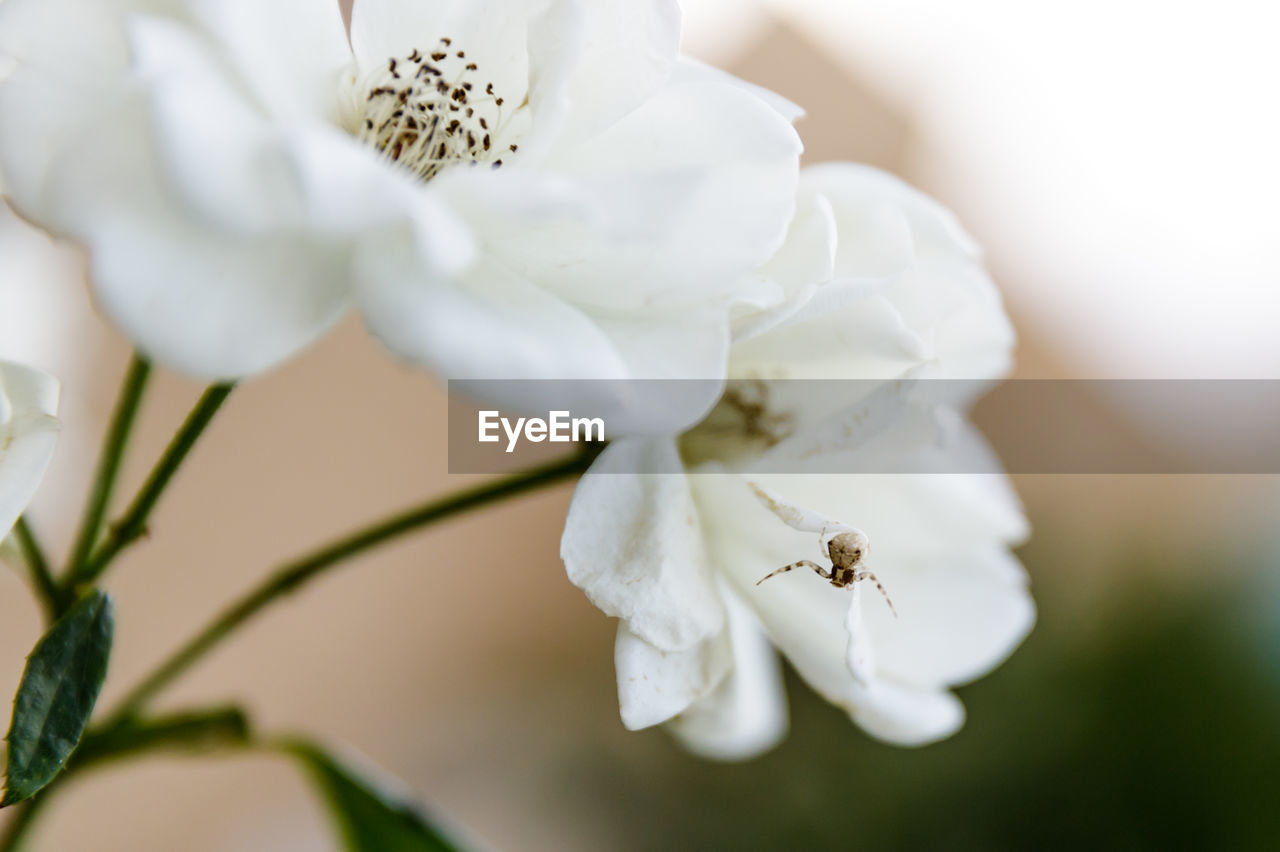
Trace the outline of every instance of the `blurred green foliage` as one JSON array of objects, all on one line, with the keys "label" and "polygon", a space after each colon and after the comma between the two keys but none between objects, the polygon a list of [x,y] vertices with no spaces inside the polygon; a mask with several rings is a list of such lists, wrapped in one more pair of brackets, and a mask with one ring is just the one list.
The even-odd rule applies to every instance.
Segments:
[{"label": "blurred green foliage", "polygon": [[1146,584],[1107,596],[1103,609],[1042,611],[1039,627],[1010,661],[988,677],[959,690],[970,717],[964,729],[948,742],[910,751],[871,741],[793,676],[789,678],[793,731],[784,746],[758,760],[740,765],[715,765],[685,755],[658,731],[634,735],[641,743],[625,755],[581,756],[562,768],[561,781],[579,790],[615,829],[614,848],[631,850],[716,849],[989,850],[1064,849],[1166,849],[1263,850],[1280,846],[1280,582],[1173,594]]}]

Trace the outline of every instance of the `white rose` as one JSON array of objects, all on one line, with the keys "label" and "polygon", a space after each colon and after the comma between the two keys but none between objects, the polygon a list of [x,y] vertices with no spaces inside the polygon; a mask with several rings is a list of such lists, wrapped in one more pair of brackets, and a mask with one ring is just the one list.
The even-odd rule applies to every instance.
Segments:
[{"label": "white rose", "polygon": [[0,89],[0,160],[8,193],[27,217],[88,246],[94,292],[101,307],[152,358],[202,379],[231,379],[268,368],[314,340],[356,302],[370,327],[392,350],[449,378],[723,378],[728,342],[728,304],[757,286],[745,276],[781,245],[794,204],[800,144],[777,100],[718,73],[678,60],[679,12],[674,0],[356,0],[349,44],[335,4],[329,0],[9,0],[0,6],[0,47],[20,64]]},{"label": "white rose", "polygon": [[[921,744],[949,735],[961,724],[964,710],[948,689],[989,671],[1017,645],[1035,620],[1024,573],[1008,549],[1026,535],[1026,525],[1016,498],[1001,475],[850,474],[870,462],[880,470],[968,471],[987,459],[985,446],[964,422],[946,383],[888,382],[931,368],[934,375],[989,381],[1006,368],[1013,337],[997,294],[978,263],[976,249],[945,211],[891,177],[859,167],[835,164],[805,171],[800,202],[786,245],[757,275],[788,294],[779,306],[742,312],[730,375],[750,380],[853,378],[842,398],[816,394],[802,382],[763,382],[749,405],[730,394],[706,421],[676,441],[630,439],[611,444],[577,488],[561,545],[569,576],[608,614],[620,618],[616,657],[623,722],[632,729],[663,723],[695,752],[726,759],[749,757],[775,744],[785,732],[786,716],[775,646],[809,684],[875,737],[899,744]],[[866,535],[871,551],[859,565],[882,583],[899,616],[866,580],[838,589],[805,568],[756,584],[770,572],[803,559],[830,571],[824,548],[835,534],[856,528]]]}]

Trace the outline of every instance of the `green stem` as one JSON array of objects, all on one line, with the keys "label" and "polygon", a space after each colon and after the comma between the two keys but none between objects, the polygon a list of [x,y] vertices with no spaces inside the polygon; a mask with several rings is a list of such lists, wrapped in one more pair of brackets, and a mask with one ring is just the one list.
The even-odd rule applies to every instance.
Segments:
[{"label": "green stem", "polygon": [[0,852],[17,852],[25,843],[34,820],[70,776],[108,762],[162,749],[190,749],[201,750],[218,747],[247,747],[252,745],[249,723],[243,711],[233,705],[184,712],[130,721],[109,730],[92,729],[85,734],[63,773],[32,799],[15,807],[16,814],[0,841]]},{"label": "green stem", "polygon": [[0,852],[17,852],[22,849],[27,839],[27,835],[36,817],[45,805],[51,785],[36,797],[16,807],[17,811],[5,832],[0,838]]},{"label": "green stem", "polygon": [[124,378],[111,422],[106,434],[94,481],[65,574],[64,591],[70,589],[80,581],[80,575],[98,538],[115,485],[129,438],[150,372],[150,365],[140,354],[135,353]]},{"label": "green stem", "polygon": [[233,389],[234,384],[219,384],[208,387],[173,438],[121,519],[110,526],[104,540],[88,559],[79,572],[78,582],[91,582],[101,575],[120,552],[146,533],[149,516],[175,474]]},{"label": "green stem", "polygon": [[25,516],[21,516],[16,523],[13,532],[27,567],[30,572],[49,624],[55,621],[63,605],[63,593],[52,573],[47,558]]},{"label": "green stem", "polygon": [[234,706],[221,706],[139,719],[109,728],[94,727],[86,732],[67,771],[81,770],[111,760],[116,760],[136,754],[165,748],[172,749],[202,750],[222,746],[244,746],[250,741],[250,725],[244,710]]},{"label": "green stem", "polygon": [[590,464],[595,454],[588,452],[568,459],[504,478],[424,504],[338,540],[286,565],[270,576],[257,588],[226,610],[129,693],[118,708],[101,726],[106,730],[125,723],[150,699],[242,624],[275,601],[294,591],[326,570],[348,558],[409,532],[476,507],[517,495],[581,474]]}]

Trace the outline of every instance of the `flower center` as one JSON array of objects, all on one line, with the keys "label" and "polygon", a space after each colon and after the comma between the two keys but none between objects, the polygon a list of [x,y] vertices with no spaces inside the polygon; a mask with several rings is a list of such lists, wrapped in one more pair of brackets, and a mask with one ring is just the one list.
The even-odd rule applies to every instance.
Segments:
[{"label": "flower center", "polygon": [[451,164],[466,163],[473,167],[484,162],[496,170],[518,150],[511,122],[520,108],[512,108],[461,49],[455,48],[451,38],[442,38],[430,53],[415,49],[407,56],[389,58],[387,65],[366,76],[356,88],[362,99],[357,137],[376,148],[387,159],[427,181]]}]

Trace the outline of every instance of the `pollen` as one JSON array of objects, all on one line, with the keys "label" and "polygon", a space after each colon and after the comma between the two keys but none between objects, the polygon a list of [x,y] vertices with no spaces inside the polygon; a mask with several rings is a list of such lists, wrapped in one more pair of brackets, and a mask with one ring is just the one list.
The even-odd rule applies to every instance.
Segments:
[{"label": "pollen", "polygon": [[485,79],[481,65],[468,59],[464,50],[449,50],[453,40],[443,37],[430,51],[416,48],[404,57],[393,57],[357,84],[360,97],[359,114],[351,123],[354,134],[388,160],[426,182],[452,165],[487,163],[496,170],[504,162],[494,156],[501,150],[509,155],[517,150],[512,122],[516,111],[502,109],[504,102],[492,81]]}]

